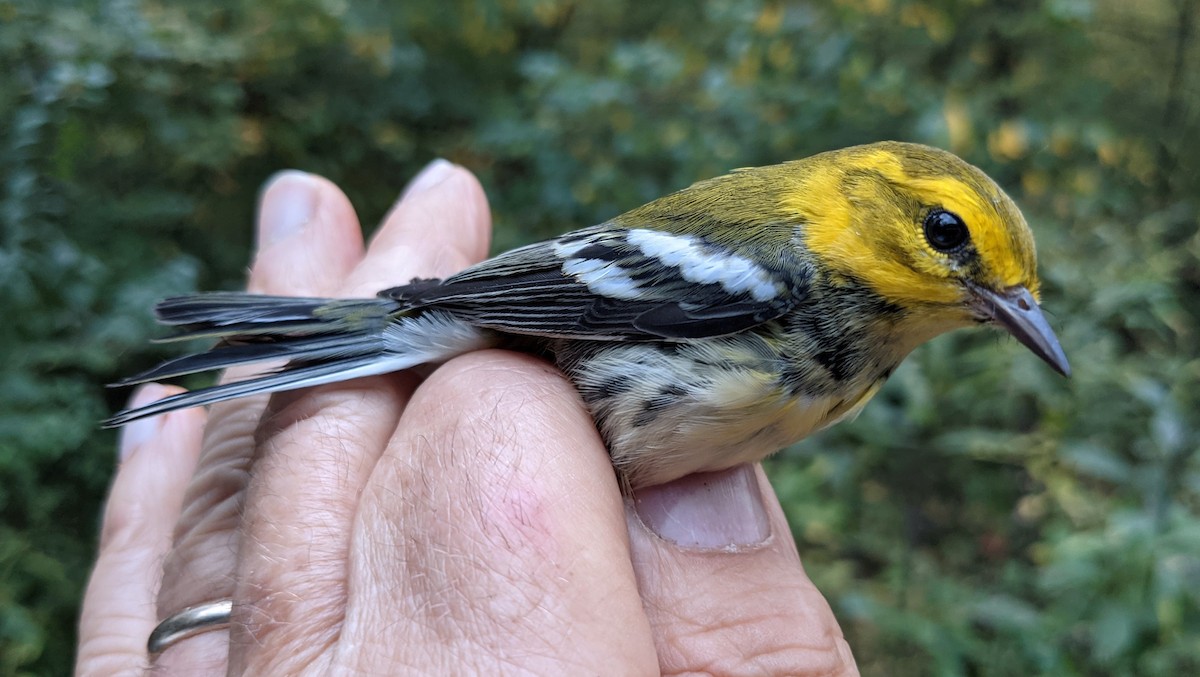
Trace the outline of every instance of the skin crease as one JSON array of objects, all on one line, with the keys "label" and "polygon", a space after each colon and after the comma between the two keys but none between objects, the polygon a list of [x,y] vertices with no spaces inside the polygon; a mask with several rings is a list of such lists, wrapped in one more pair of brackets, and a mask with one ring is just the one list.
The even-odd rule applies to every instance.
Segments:
[{"label": "skin crease", "polygon": [[[123,457],[105,512],[102,545],[81,615],[77,674],[138,674],[148,666],[163,674],[461,673],[606,674],[856,674],[853,660],[827,604],[805,575],[778,502],[758,466],[691,478],[623,500],[600,438],[573,389],[554,368],[529,356],[489,350],[456,358],[421,381],[413,373],[378,377],[275,396],[266,412],[262,397],[214,406],[207,417],[194,408],[135,423],[124,430]],[[461,168],[440,164],[419,176],[365,251],[353,209],[334,185],[310,175],[286,174],[265,189],[261,208],[259,246],[248,287],[263,294],[362,296],[409,277],[445,275],[485,256],[490,220],[478,182]],[[704,511],[749,505],[762,519],[734,525],[730,547],[682,546],[678,531],[650,509],[668,500]],[[145,656],[145,638],[158,620],[190,604],[234,597],[233,627],[183,640],[152,662]]]}]

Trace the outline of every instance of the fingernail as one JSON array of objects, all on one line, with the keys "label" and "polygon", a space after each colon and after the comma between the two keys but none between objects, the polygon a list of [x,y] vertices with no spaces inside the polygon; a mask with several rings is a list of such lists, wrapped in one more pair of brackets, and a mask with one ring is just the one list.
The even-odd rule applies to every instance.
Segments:
[{"label": "fingernail", "polygon": [[633,499],[635,509],[643,524],[660,537],[685,548],[708,550],[734,550],[763,543],[770,535],[770,524],[762,498],[754,465],[744,464],[731,469],[709,473],[697,473],[663,485],[637,490]]},{"label": "fingernail", "polygon": [[409,183],[402,192],[400,200],[411,195],[428,190],[448,178],[456,165],[444,159],[438,158],[426,165]]},{"label": "fingernail", "polygon": [[284,170],[273,175],[264,186],[260,194],[260,204],[258,234],[258,247],[262,248],[299,233],[313,218],[316,212],[318,201],[317,183],[310,174],[296,170]]},{"label": "fingernail", "polygon": [[[121,430],[121,435],[118,447],[118,460],[123,463],[130,458],[135,451],[157,434],[162,421],[161,417],[156,416],[137,420],[126,425]],[[127,408],[131,409],[143,406],[167,396],[166,388],[156,383],[150,383],[138,388],[128,402]]]}]

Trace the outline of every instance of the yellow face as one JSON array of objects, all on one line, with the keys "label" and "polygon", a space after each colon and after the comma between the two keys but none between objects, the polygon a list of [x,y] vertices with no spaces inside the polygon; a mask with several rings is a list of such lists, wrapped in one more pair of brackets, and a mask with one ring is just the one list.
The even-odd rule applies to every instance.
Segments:
[{"label": "yellow face", "polygon": [[800,161],[806,165],[783,195],[786,207],[800,216],[804,245],[834,271],[854,276],[888,299],[903,306],[924,305],[964,308],[972,285],[1001,292],[1023,286],[1036,298],[1039,286],[1033,237],[1021,213],[1009,197],[985,174],[950,153],[914,144],[883,143],[831,152]]},{"label": "yellow face", "polygon": [[1034,240],[1027,224],[1012,200],[984,173],[948,152],[913,144],[881,143],[822,154],[784,167],[782,205],[790,218],[798,220],[801,241],[835,282],[838,275],[859,280],[894,305],[912,310],[908,316],[916,334],[932,335],[974,321],[988,322],[1007,331],[1064,376],[1071,372],[1062,347],[1038,306],[1039,285]]}]

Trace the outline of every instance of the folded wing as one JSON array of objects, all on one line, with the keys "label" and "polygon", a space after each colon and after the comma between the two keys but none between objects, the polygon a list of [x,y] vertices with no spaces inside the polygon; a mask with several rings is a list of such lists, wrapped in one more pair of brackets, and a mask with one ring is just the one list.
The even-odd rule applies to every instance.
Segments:
[{"label": "folded wing", "polygon": [[441,281],[417,282],[380,293],[411,309],[438,308],[478,326],[519,334],[598,340],[681,340],[725,335],[738,332],[781,316],[803,299],[804,280],[798,281],[796,271],[774,270],[748,257],[694,235],[668,233],[649,229],[594,228],[583,230],[552,240],[513,250]]}]

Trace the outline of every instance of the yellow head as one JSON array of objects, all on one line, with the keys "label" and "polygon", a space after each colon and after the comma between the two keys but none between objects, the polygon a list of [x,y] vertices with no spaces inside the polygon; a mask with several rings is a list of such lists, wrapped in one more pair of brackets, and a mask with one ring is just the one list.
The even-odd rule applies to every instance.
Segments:
[{"label": "yellow head", "polygon": [[841,275],[860,281],[889,301],[949,324],[985,321],[1003,327],[1062,374],[1070,373],[1066,358],[1037,305],[1039,284],[1033,235],[1014,202],[984,172],[945,151],[914,144],[886,142],[829,152],[780,166],[781,208],[801,223],[800,236],[804,245],[834,277]]},{"label": "yellow head", "polygon": [[1012,200],[981,170],[942,150],[916,144],[885,142],[828,152],[785,164],[737,170],[724,176],[700,182],[615,218],[613,225],[694,233],[752,257],[770,258],[791,242],[800,258],[813,259],[822,274],[835,284],[842,280],[862,283],[889,302],[908,311],[914,325],[902,352],[939,333],[975,322],[988,322],[1004,328],[1062,374],[1070,373],[1067,360],[1037,304],[1039,288],[1034,240],[1026,222]]}]

